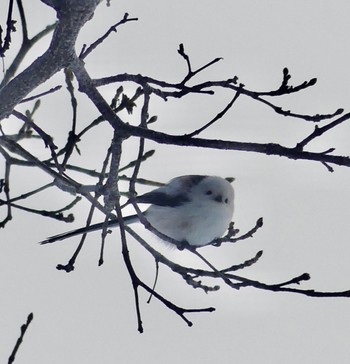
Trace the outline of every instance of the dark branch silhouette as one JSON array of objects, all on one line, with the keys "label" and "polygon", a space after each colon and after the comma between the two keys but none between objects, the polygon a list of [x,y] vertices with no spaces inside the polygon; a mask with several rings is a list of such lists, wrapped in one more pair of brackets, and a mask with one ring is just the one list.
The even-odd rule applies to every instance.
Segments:
[{"label": "dark branch silhouette", "polygon": [[24,337],[25,334],[34,317],[33,314],[34,313],[30,313],[27,318],[27,319],[26,323],[21,326],[21,333],[18,339],[10,356],[8,360],[8,364],[10,364],[14,363],[15,359],[16,356],[21,344],[22,344]]},{"label": "dark branch silhouette", "polygon": [[[75,219],[70,209],[83,198],[91,205],[86,217],[86,227],[91,225],[96,210],[102,212],[105,218],[101,231],[101,247],[97,265],[103,265],[105,258],[104,249],[109,233],[108,220],[118,219],[122,254],[133,288],[139,333],[143,331],[142,312],[139,291],[144,290],[191,326],[189,315],[195,312],[213,312],[213,307],[193,308],[184,308],[174,303],[158,291],[156,285],[150,286],[136,273],[133,258],[128,248],[128,238],[132,237],[154,258],[157,268],[162,265],[181,277],[191,287],[208,292],[218,292],[221,282],[236,290],[249,287],[275,292],[287,292],[314,297],[350,297],[350,291],[321,291],[294,287],[310,279],[309,273],[302,273],[283,282],[270,284],[235,274],[238,269],[242,271],[263,259],[262,250],[244,262],[226,267],[218,267],[201,252],[165,236],[151,226],[135,202],[139,184],[159,186],[162,182],[143,179],[140,169],[142,163],[148,163],[154,154],[154,150],[145,151],[145,140],[151,140],[157,144],[249,152],[298,160],[307,160],[321,163],[328,171],[333,172],[336,166],[350,167],[350,155],[337,155],[337,146],[331,145],[321,152],[313,151],[309,143],[322,137],[329,131],[340,127],[350,119],[350,113],[341,108],[322,114],[316,113],[310,114],[282,108],[278,103],[278,97],[303,92],[316,85],[316,77],[293,86],[288,68],[283,69],[281,82],[273,90],[257,91],[241,82],[237,76],[197,82],[197,76],[214,65],[218,67],[222,58],[216,58],[194,69],[191,57],[183,44],[178,45],[179,62],[186,62],[186,73],[178,77],[178,82],[171,82],[140,74],[116,74],[97,79],[88,70],[89,55],[100,50],[100,45],[108,38],[115,35],[121,27],[131,26],[137,19],[126,14],[99,37],[89,46],[84,45],[78,56],[75,49],[77,37],[85,23],[93,20],[94,11],[99,4],[99,0],[42,0],[56,11],[58,21],[44,29],[32,38],[28,39],[28,28],[22,2],[17,0],[23,39],[18,53],[5,72],[0,88],[0,120],[15,119],[23,124],[11,135],[0,125],[0,152],[5,162],[5,171],[0,181],[0,206],[5,212],[5,217],[0,223],[0,227],[4,227],[13,220],[12,209],[20,209],[29,213],[69,222]],[[252,141],[235,141],[228,135],[222,140],[199,137],[204,131],[209,132],[212,126],[228,117],[230,112],[242,98],[264,105],[272,114],[276,113],[282,117],[295,118],[306,125],[315,124],[313,132],[305,131],[305,137],[295,141],[292,147],[281,145],[272,140],[266,144]],[[151,115],[150,111],[155,99],[165,102],[170,99],[180,102],[191,94],[210,98],[221,89],[230,93],[230,101],[222,108],[202,122],[200,127],[190,132],[171,135],[157,129],[157,115]],[[132,204],[145,227],[163,239],[175,245],[180,249],[188,249],[207,269],[198,269],[181,265],[171,261],[151,246],[146,240],[123,222],[124,207]],[[72,119],[65,125],[70,125],[64,145],[57,145],[46,124],[41,121],[36,112],[48,97],[57,97],[65,92],[69,96]],[[101,166],[88,167],[72,162],[74,156],[82,152],[87,134],[95,132],[102,124],[107,124],[112,132]],[[52,182],[28,191],[24,186],[21,194],[13,196],[11,190],[12,182],[20,185],[21,181],[12,181],[12,166],[41,171],[51,178]],[[77,195],[68,205],[48,211],[31,207],[29,198],[35,197],[48,188],[61,193]],[[260,217],[254,226],[242,235],[232,222],[225,236],[211,242],[213,249],[227,243],[233,246],[255,236],[264,223]],[[22,62],[33,45],[52,32],[50,47],[22,72],[16,74]],[[11,33],[15,31],[14,21],[12,15],[13,1],[9,1],[7,25],[4,41],[0,37],[0,56],[5,57],[11,49]],[[87,121],[83,127],[79,126],[79,104],[81,94],[91,103],[99,114]],[[85,244],[86,234],[83,234],[75,251],[66,264],[58,264],[56,269],[71,272],[75,269],[79,255]],[[34,94],[35,89],[60,72],[64,73],[66,90],[59,85]],[[124,142],[130,139],[138,143],[138,156],[130,158],[121,164]],[[105,85],[115,85],[116,91],[110,99],[104,98],[99,90]],[[33,141],[43,151],[50,151],[45,158],[39,157],[37,151],[28,147],[27,140]],[[34,106],[24,113],[15,109],[19,104],[34,102]],[[94,184],[88,186],[83,183],[85,175],[96,179]],[[133,91],[124,92],[125,83],[132,86]],[[134,118],[132,124],[126,116],[131,114]],[[122,187],[125,181],[129,182],[129,188]],[[135,111],[141,109],[138,119]]]}]

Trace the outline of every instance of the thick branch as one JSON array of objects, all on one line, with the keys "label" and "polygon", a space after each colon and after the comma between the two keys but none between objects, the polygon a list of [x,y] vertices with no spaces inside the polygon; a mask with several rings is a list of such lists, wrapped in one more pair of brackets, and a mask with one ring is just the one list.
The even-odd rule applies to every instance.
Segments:
[{"label": "thick branch", "polygon": [[350,167],[350,157],[313,152],[303,151],[298,148],[290,148],[274,143],[264,143],[242,142],[214,139],[192,138],[184,136],[171,135],[160,132],[123,124],[122,127],[129,134],[134,136],[143,137],[146,139],[152,140],[160,144],[171,144],[181,146],[187,146],[226,150],[234,150],[259,153],[269,155],[281,156],[296,160],[301,159],[305,160],[316,161],[334,164],[341,166]]},{"label": "thick branch", "polygon": [[75,55],[74,45],[81,28],[92,16],[95,9],[99,2],[98,0],[68,0],[64,2],[60,2],[60,8],[58,11],[58,17],[60,20],[55,29],[50,47],[42,56],[38,58],[25,70],[6,85],[0,92],[0,120],[9,116],[13,110],[15,106],[33,90],[63,68],[69,65]]}]

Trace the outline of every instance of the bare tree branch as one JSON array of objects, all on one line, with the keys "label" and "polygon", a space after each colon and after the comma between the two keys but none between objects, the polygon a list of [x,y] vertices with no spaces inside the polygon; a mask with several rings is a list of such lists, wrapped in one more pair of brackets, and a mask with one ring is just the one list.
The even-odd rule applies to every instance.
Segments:
[{"label": "bare tree branch", "polygon": [[21,326],[21,334],[17,341],[13,350],[8,360],[8,364],[10,364],[14,363],[15,358],[17,354],[19,348],[23,341],[24,336],[27,330],[33,319],[33,313],[30,313],[27,318],[27,319],[26,323]]},{"label": "bare tree branch", "polygon": [[[307,150],[311,142],[323,136],[329,131],[346,123],[350,117],[350,113],[341,108],[325,114],[306,114],[280,107],[277,101],[279,96],[285,96],[306,90],[316,85],[316,77],[293,86],[289,70],[284,68],[281,82],[271,90],[257,91],[240,83],[237,76],[195,83],[196,76],[219,62],[222,58],[216,58],[194,69],[192,59],[180,43],[178,51],[188,68],[176,83],[137,74],[122,74],[94,79],[84,63],[92,52],[100,50],[100,45],[122,25],[135,20],[127,13],[87,48],[85,44],[78,57],[75,50],[77,37],[85,23],[91,19],[99,0],[41,0],[56,10],[58,21],[29,40],[26,18],[21,0],[16,0],[21,18],[23,40],[19,52],[7,71],[0,87],[0,120],[7,118],[16,118],[24,122],[17,132],[5,133],[6,128],[0,127],[0,153],[5,161],[6,170],[0,184],[0,191],[4,196],[0,201],[0,206],[4,206],[6,216],[0,224],[1,228],[12,219],[12,208],[66,221],[72,221],[75,217],[70,213],[65,217],[62,212],[69,211],[82,197],[91,204],[86,219],[86,228],[90,225],[96,209],[100,210],[105,216],[101,231],[101,246],[98,264],[102,265],[104,261],[104,250],[110,219],[118,219],[123,260],[131,281],[133,291],[138,330],[143,333],[142,308],[139,292],[144,290],[183,320],[189,326],[193,325],[187,316],[193,312],[213,312],[214,307],[194,308],[182,308],[160,293],[160,289],[147,283],[139,276],[129,248],[128,236],[132,237],[156,260],[157,270],[160,263],[179,276],[191,287],[200,289],[207,293],[219,290],[218,281],[236,290],[248,287],[274,292],[288,292],[315,297],[350,297],[350,291],[320,291],[294,287],[310,279],[309,273],[300,274],[283,282],[270,284],[234,274],[259,262],[262,257],[262,250],[240,263],[220,267],[194,248],[170,238],[153,228],[142,213],[135,201],[138,184],[160,186],[161,182],[143,179],[141,171],[142,164],[154,155],[154,150],[145,151],[145,141],[152,141],[158,144],[221,150],[250,152],[299,160],[317,161],[332,173],[336,165],[350,167],[350,156],[335,155],[337,146],[327,146],[323,152]],[[234,141],[229,135],[222,139],[198,138],[199,134],[224,118],[229,118],[229,112],[243,98],[247,98],[250,102],[263,104],[273,113],[301,120],[307,125],[318,123],[313,131],[300,140],[295,140],[295,147],[287,147],[274,142],[264,143]],[[200,127],[186,134],[171,135],[157,129],[157,117],[151,108],[154,97],[163,102],[172,99],[179,101],[192,94],[213,97],[218,90],[230,93],[230,99],[224,108],[202,122]],[[35,120],[34,115],[43,97],[53,93],[62,87],[57,86],[39,94],[27,96],[38,86],[64,68],[67,94],[70,99],[72,114],[67,140],[61,146],[54,144],[54,135],[50,135],[46,124]],[[156,235],[182,249],[190,250],[207,269],[197,269],[180,265],[165,257],[123,222],[123,209],[130,204],[134,206],[142,224]],[[75,153],[79,154],[87,133],[94,133],[104,122],[111,130],[111,144],[106,148],[105,155],[100,167],[80,165],[71,161]],[[12,166],[36,168],[54,180],[13,197],[10,192]],[[24,206],[23,201],[50,187],[54,187],[77,196],[66,206],[50,210]],[[19,65],[33,44],[54,29],[50,47],[27,68],[15,77]],[[232,221],[225,236],[210,243],[215,246],[245,241],[254,236],[263,225],[261,217],[249,231],[240,235]],[[83,94],[99,113],[80,126],[79,98]],[[85,232],[67,264],[57,264],[57,269],[69,272],[73,271],[86,238]],[[130,139],[139,143],[137,157],[130,157],[121,164],[124,142]],[[11,32],[15,30],[12,15],[13,0],[8,15],[8,29],[1,55],[9,48]],[[29,141],[40,141],[40,148],[50,148],[50,154],[43,159],[25,144]],[[115,83],[116,87],[109,101],[102,95],[101,86]],[[15,109],[20,103],[34,101],[34,107],[23,114]],[[88,176],[95,179],[84,186],[82,176]],[[126,82],[132,85],[132,91],[124,92]],[[129,181],[129,188],[121,187],[121,181]],[[129,115],[133,116],[132,124],[128,121]]]},{"label": "bare tree branch", "polygon": [[[51,44],[49,48],[42,56],[38,58],[27,68],[23,72],[13,79],[0,90],[0,120],[9,116],[16,105],[22,101],[31,91],[44,82],[57,72],[70,64],[71,60],[75,57],[74,44],[81,28],[91,17],[99,1],[95,0],[77,1],[70,0],[65,2],[65,6],[58,11],[60,20],[55,28]],[[53,4],[55,2],[44,1],[47,3]]]}]

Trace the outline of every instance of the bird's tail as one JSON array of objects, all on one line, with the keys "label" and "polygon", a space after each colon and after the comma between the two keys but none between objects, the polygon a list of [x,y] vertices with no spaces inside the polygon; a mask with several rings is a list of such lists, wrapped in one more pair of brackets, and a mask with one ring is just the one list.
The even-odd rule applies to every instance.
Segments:
[{"label": "bird's tail", "polygon": [[[59,234],[49,237],[39,243],[43,245],[56,242],[57,241],[64,240],[70,237],[94,231],[101,230],[103,227],[104,223],[97,223],[89,226],[80,228]],[[129,224],[139,220],[137,215],[131,215],[123,218],[125,224]],[[117,219],[113,219],[109,221],[108,222],[108,227],[116,226],[119,224],[118,223]]]}]

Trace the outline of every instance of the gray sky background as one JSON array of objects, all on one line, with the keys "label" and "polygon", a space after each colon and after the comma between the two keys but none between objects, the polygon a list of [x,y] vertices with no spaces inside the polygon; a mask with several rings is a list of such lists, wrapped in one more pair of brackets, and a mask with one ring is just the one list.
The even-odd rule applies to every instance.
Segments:
[{"label": "gray sky background", "polygon": [[[0,276],[0,358],[7,359],[19,334],[19,328],[31,310],[35,316],[16,359],[16,363],[158,363],[348,363],[350,359],[350,300],[344,298],[320,299],[291,294],[265,292],[250,288],[235,291],[222,284],[219,292],[208,294],[192,289],[166,268],[161,266],[158,291],[178,305],[191,308],[215,306],[216,312],[187,315],[194,324],[191,329],[179,318],[155,300],[148,305],[146,293],[140,291],[144,334],[138,334],[132,288],[121,255],[118,233],[110,236],[103,267],[97,267],[99,250],[98,234],[90,236],[73,273],[67,274],[54,269],[58,263],[66,263],[76,247],[77,238],[47,247],[35,243],[46,237],[84,224],[88,204],[82,203],[74,211],[76,218],[73,226],[15,211],[13,220],[1,233]],[[319,83],[306,91],[272,100],[283,107],[299,113],[330,113],[343,106],[349,112],[350,77],[349,14],[350,6],[348,1],[211,1],[113,1],[110,8],[101,3],[94,17],[83,29],[77,45],[89,44],[127,12],[140,21],[123,26],[85,61],[93,78],[127,72],[137,73],[175,82],[181,80],[186,71],[185,63],[177,53],[178,44],[183,43],[195,69],[218,56],[224,59],[195,79],[223,80],[235,76],[251,90],[269,90],[279,87],[283,67],[289,67],[293,85],[317,76]],[[251,228],[259,217],[263,216],[265,225],[254,237],[235,246],[207,247],[200,251],[218,267],[228,266],[252,257],[259,249],[265,252],[259,263],[243,271],[241,275],[268,283],[281,282],[308,271],[312,278],[301,287],[329,291],[350,289],[349,169],[336,167],[332,174],[321,163],[291,160],[248,153],[158,146],[156,156],[142,166],[141,176],[165,182],[177,175],[198,173],[237,177],[234,185],[236,192],[235,225],[243,232]],[[314,125],[305,121],[278,116],[264,106],[242,97],[225,117],[204,133],[202,137],[261,142],[275,142],[291,146],[313,131]],[[233,96],[224,92],[218,92],[213,96],[192,96],[185,100],[164,102],[154,99],[151,110],[159,117],[155,129],[181,135],[197,128],[217,114]],[[37,117],[43,127],[55,135],[55,142],[61,145],[70,126],[71,114],[68,94],[63,90],[58,94],[44,98]],[[106,126],[88,136],[88,143],[82,144],[82,157],[76,156],[73,161],[91,168],[100,168],[111,134],[110,127]],[[335,146],[337,154],[349,155],[350,126],[345,124],[309,145],[311,151],[323,151]],[[54,20],[54,12],[38,1],[27,5],[29,29],[32,35]],[[135,242],[130,241],[130,249],[137,272],[151,285],[154,276],[154,263]],[[14,169],[13,174],[26,182],[11,187],[14,196],[50,180],[44,174]],[[32,207],[60,208],[73,198],[53,190],[42,195],[41,201],[31,200]],[[187,253],[165,248],[156,240],[155,245],[176,261],[197,267],[202,265]],[[82,97],[78,113],[80,129],[96,117],[96,109]],[[34,48],[25,67],[46,49],[48,38]],[[42,86],[35,93],[64,82],[61,73]],[[127,141],[125,163],[135,156],[135,142]],[[41,145],[31,142],[34,153],[45,156]],[[4,123],[5,130],[15,130],[19,123],[13,121]],[[108,98],[114,91],[114,85],[101,90]],[[156,145],[148,141],[146,150]],[[143,227],[134,227],[141,234]]]}]

